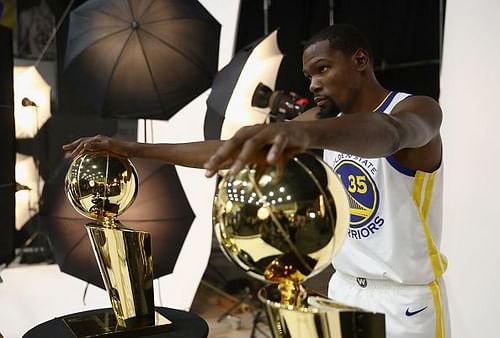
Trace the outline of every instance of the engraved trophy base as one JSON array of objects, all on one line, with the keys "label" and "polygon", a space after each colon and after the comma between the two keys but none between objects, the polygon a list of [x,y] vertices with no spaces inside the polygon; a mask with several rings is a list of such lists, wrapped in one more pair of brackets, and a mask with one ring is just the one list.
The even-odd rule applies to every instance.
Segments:
[{"label": "engraved trophy base", "polygon": [[104,337],[139,337],[171,331],[171,321],[161,314],[157,312],[154,313],[154,322],[151,320],[146,320],[142,323],[137,323],[137,327],[129,327],[125,328],[118,325],[116,318],[112,309],[105,309],[96,313],[85,315],[76,315],[64,318],[63,321],[74,336],[78,338]]}]

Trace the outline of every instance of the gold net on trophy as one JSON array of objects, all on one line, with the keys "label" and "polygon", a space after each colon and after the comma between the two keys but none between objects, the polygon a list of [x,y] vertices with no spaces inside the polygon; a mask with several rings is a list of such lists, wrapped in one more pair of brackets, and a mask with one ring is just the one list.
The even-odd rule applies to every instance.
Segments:
[{"label": "gold net on trophy", "polygon": [[317,274],[329,265],[344,241],[349,224],[349,205],[346,193],[340,180],[328,165],[312,153],[303,153],[292,158],[283,166],[253,167],[244,169],[235,175],[227,175],[219,182],[213,204],[213,221],[216,234],[223,252],[235,263],[253,277],[271,283],[257,293],[264,306],[274,337],[307,338],[352,338],[357,337],[374,338],[385,337],[385,315],[372,313],[338,304],[319,296],[309,296],[302,284],[306,279]]},{"label": "gold net on trophy", "polygon": [[90,317],[74,317],[66,319],[66,323],[77,337],[82,337],[104,335],[108,337],[134,333],[138,335],[165,331],[171,322],[154,310],[153,263],[150,233],[127,228],[116,218],[131,206],[137,195],[138,187],[137,173],[132,163],[127,159],[104,154],[84,154],[74,159],[66,175],[65,182],[65,193],[74,208],[82,215],[94,221],[85,225],[112,306],[112,312],[104,311],[101,318],[95,314]]}]

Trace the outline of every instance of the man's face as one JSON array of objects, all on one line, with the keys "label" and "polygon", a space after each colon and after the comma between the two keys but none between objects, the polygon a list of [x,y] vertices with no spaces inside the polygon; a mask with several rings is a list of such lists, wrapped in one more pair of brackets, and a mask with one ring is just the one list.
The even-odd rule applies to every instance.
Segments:
[{"label": "man's face", "polygon": [[343,52],[330,48],[328,40],[324,40],[313,44],[303,51],[303,70],[305,75],[310,81],[310,90],[314,95],[314,100],[317,106],[324,110],[330,110],[336,103],[342,111],[346,113],[353,104],[354,96],[356,90],[359,86],[359,76],[356,70],[356,65],[352,58],[346,56]]}]

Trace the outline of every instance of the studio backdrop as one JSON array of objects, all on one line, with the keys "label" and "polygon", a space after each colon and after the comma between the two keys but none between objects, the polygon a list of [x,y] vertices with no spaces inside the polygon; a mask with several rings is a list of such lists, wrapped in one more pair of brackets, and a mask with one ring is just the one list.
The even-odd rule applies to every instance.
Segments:
[{"label": "studio backdrop", "polygon": [[1,147],[0,186],[0,203],[2,210],[0,220],[0,264],[11,260],[14,255],[15,211],[15,193],[16,189],[15,180],[15,134],[13,102],[13,68],[12,35],[11,30],[0,25],[0,141]]}]

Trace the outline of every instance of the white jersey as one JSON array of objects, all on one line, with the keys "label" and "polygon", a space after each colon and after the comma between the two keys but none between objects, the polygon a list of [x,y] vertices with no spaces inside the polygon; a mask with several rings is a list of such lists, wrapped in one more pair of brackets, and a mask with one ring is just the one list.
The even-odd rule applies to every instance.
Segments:
[{"label": "white jersey", "polygon": [[[367,158],[326,150],[323,158],[339,175],[348,193],[351,211],[350,226],[347,237],[341,249],[334,259],[333,264],[336,270],[348,275],[370,279],[386,279],[405,284],[427,284],[439,278],[446,269],[446,260],[439,251],[441,235],[442,215],[442,166],[432,173],[428,173],[403,167],[393,156],[385,158]],[[389,113],[397,103],[410,95],[392,91],[376,111]]]}]

